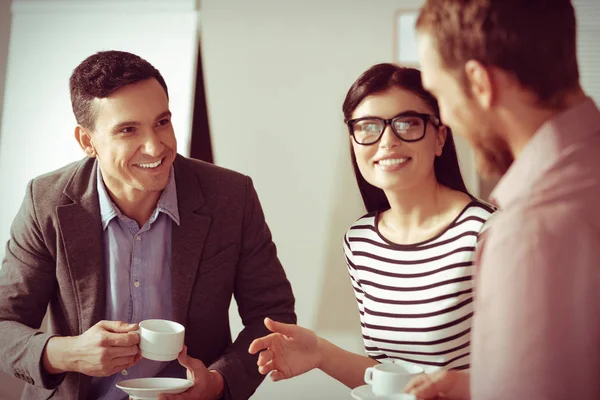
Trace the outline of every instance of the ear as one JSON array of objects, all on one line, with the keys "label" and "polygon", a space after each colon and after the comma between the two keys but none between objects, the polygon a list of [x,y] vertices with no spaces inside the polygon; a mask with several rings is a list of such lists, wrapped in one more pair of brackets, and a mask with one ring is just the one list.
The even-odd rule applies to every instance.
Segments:
[{"label": "ear", "polygon": [[491,70],[477,60],[469,60],[465,65],[465,73],[467,81],[467,89],[471,91],[471,96],[476,100],[483,109],[488,109],[492,106],[496,94]]},{"label": "ear", "polygon": [[80,125],[77,125],[74,132],[75,138],[80,146],[88,157],[95,157],[96,153],[94,148],[92,142],[91,134],[84,128]]},{"label": "ear", "polygon": [[436,156],[441,156],[443,151],[443,147],[444,147],[447,136],[448,130],[447,132],[447,128],[445,125],[441,125],[438,129],[436,135],[436,148],[435,152]]}]

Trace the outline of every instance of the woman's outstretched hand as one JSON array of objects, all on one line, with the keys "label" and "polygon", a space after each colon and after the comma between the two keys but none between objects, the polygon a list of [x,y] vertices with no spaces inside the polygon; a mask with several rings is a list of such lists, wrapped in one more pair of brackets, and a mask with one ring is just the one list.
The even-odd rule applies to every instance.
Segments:
[{"label": "woman's outstretched hand", "polygon": [[287,324],[274,321],[269,318],[265,318],[264,324],[272,333],[266,336],[256,339],[250,344],[249,353],[254,354],[260,352],[257,364],[260,373],[264,375],[272,371],[271,378],[274,381],[295,377],[320,366],[322,357],[321,352],[320,338],[312,331],[294,324]]}]

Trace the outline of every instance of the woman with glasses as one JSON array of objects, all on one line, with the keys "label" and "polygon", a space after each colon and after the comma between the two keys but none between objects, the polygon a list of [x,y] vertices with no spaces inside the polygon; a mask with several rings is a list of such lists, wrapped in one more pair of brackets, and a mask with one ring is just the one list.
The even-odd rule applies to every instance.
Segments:
[{"label": "woman with glasses", "polygon": [[264,322],[274,334],[253,341],[250,353],[261,351],[258,362],[260,373],[273,372],[271,376],[275,381],[299,375],[316,367],[352,388],[363,385],[365,369],[381,362],[394,362],[407,366],[418,366],[428,373],[444,370],[461,371],[469,369],[470,326],[473,313],[473,258],[478,235],[484,223],[493,212],[493,208],[469,195],[462,178],[451,131],[441,123],[437,100],[423,88],[419,70],[380,63],[363,73],[350,88],[342,106],[351,142],[351,156],[358,186],[368,213],[353,224],[344,236],[344,248],[348,270],[358,305],[362,330],[367,356],[350,353],[319,337],[309,329],[268,320]]}]

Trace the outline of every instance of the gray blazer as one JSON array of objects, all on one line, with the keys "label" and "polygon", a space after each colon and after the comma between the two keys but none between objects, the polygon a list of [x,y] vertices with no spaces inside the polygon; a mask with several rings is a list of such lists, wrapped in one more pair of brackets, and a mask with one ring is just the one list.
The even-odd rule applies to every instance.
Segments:
[{"label": "gray blazer", "polygon": [[[226,399],[247,399],[264,378],[257,372],[256,357],[248,354],[247,349],[253,339],[269,333],[263,325],[264,316],[295,324],[294,299],[291,288],[280,263],[256,193],[249,177],[203,162],[177,155],[174,166],[181,225],[172,227],[172,291],[173,319],[186,327],[185,342],[189,349],[189,354],[222,373],[226,382]],[[87,399],[91,377],[77,373],[50,375],[43,370],[41,358],[46,343],[52,335],[70,336],[82,334],[105,316],[105,273],[103,255],[103,239],[96,182],[96,160],[87,158],[56,171],[36,178],[29,183],[23,203],[13,223],[0,275],[0,368],[28,383],[23,394],[23,399]],[[240,315],[245,328],[232,344],[228,314],[232,294],[237,301]],[[161,375],[184,376],[184,369],[174,360]],[[49,331],[45,333],[38,330],[48,308]]]}]

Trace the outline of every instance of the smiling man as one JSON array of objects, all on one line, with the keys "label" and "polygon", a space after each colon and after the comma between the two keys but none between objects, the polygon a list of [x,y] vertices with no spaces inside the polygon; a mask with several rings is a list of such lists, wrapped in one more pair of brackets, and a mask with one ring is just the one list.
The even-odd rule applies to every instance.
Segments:
[{"label": "smiling man", "polygon": [[474,146],[480,172],[485,176],[503,177],[491,196],[500,208],[481,243],[477,268],[475,313],[473,319],[471,381],[465,373],[449,371],[411,383],[409,390],[423,398],[438,398],[488,400],[521,399],[539,400],[600,399],[600,213],[597,208],[600,190],[600,110],[581,88],[577,60],[575,12],[570,0],[427,0],[417,21],[417,34],[424,86],[438,98],[442,119]]},{"label": "smiling man", "polygon": [[[0,367],[28,383],[23,399],[125,399],[126,394],[114,386],[119,380],[159,376],[186,377],[194,380],[195,386],[176,399],[247,399],[264,378],[256,371],[256,358],[246,352],[251,341],[268,333],[263,323],[264,317],[295,323],[293,294],[277,255],[253,183],[247,176],[179,155],[170,113],[167,85],[158,70],[140,57],[126,52],[108,51],[89,56],[74,71],[70,80],[71,100],[77,123],[75,138],[88,157],[31,181],[21,208],[14,221],[0,275]],[[156,318],[174,320],[186,326],[185,348],[178,360],[169,363],[140,359],[136,329],[139,321]],[[234,295],[245,328],[232,343],[227,310]],[[48,308],[49,332],[38,330]]]}]

